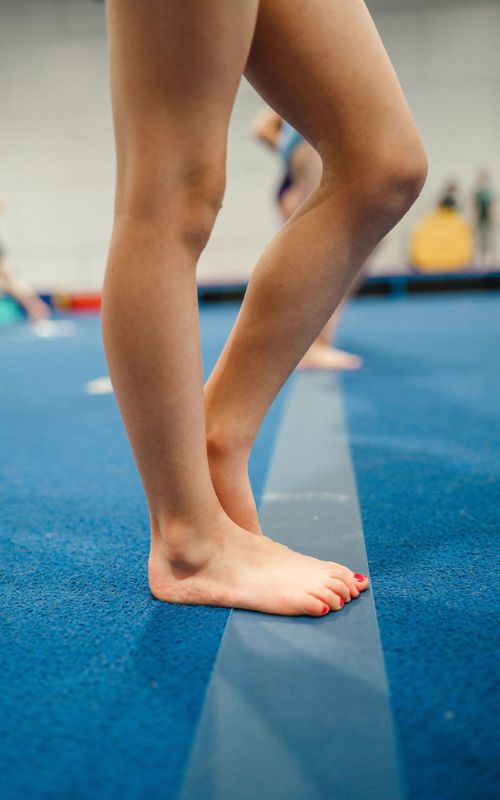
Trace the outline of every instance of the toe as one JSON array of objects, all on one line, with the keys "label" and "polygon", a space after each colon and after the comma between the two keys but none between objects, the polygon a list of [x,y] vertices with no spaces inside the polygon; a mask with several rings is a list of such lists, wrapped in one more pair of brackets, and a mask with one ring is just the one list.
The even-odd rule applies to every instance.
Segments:
[{"label": "toe", "polygon": [[353,573],[353,578],[359,591],[363,591],[367,589],[369,584],[369,578],[361,573]]},{"label": "toe", "polygon": [[339,611],[343,607],[345,603],[344,597],[334,591],[330,590],[325,587],[323,587],[320,591],[316,592],[311,592],[312,596],[316,597],[325,603],[329,608],[329,610],[335,611]]},{"label": "toe", "polygon": [[336,568],[331,570],[329,574],[329,580],[341,581],[347,587],[346,589],[349,595],[349,598],[358,596],[360,590],[358,585],[354,579],[352,571],[344,567],[337,566]]},{"label": "toe", "polygon": [[334,562],[330,562],[328,566],[331,574],[338,578],[343,579],[353,579],[353,571],[343,565]]},{"label": "toe", "polygon": [[309,616],[321,617],[329,613],[330,607],[328,603],[320,597],[312,594],[308,594],[303,598],[302,605],[302,613]]},{"label": "toe", "polygon": [[355,580],[351,571],[348,571],[348,575],[346,575],[343,579],[347,586],[349,590],[350,594],[352,598],[356,598],[359,596],[360,592],[359,584]]},{"label": "toe", "polygon": [[343,580],[336,578],[330,578],[326,584],[331,591],[342,597],[345,602],[350,602],[351,598],[351,593],[349,588],[347,584]]}]

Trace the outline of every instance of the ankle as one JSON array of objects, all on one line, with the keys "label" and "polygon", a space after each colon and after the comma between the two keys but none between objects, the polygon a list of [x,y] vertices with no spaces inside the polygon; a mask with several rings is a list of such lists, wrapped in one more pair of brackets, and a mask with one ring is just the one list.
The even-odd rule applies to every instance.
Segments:
[{"label": "ankle", "polygon": [[208,510],[202,515],[168,516],[155,517],[151,514],[151,553],[174,566],[189,568],[196,567],[208,559],[217,546],[226,516],[221,506],[217,504],[216,508]]}]

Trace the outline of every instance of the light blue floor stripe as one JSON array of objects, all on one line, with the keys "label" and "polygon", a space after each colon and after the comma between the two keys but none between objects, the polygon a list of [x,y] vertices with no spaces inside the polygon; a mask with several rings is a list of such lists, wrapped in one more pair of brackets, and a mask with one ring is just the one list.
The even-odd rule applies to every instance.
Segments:
[{"label": "light blue floor stripe", "polygon": [[[219,652],[181,792],[182,800],[389,800],[402,799],[386,676],[372,594],[367,592],[340,612],[321,619],[285,618],[240,611],[232,612]],[[301,374],[296,378],[275,449],[261,512],[264,529],[275,539],[316,556],[345,563],[361,573],[368,574],[366,552],[339,391],[333,376],[321,374]]]}]

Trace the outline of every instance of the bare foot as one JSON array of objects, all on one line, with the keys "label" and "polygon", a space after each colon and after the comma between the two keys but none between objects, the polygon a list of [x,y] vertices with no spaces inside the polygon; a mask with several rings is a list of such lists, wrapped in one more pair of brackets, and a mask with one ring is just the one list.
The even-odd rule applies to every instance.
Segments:
[{"label": "bare foot", "polygon": [[212,481],[217,495],[222,507],[231,520],[246,530],[258,534],[262,533],[260,526],[257,509],[248,474],[248,458],[240,452],[233,452],[230,446],[226,445],[223,441],[207,437],[207,450]]},{"label": "bare foot", "polygon": [[310,370],[357,370],[363,365],[363,358],[338,349],[316,340],[304,356],[298,366],[299,369]]},{"label": "bare foot", "polygon": [[[281,615],[303,615],[320,617],[332,610],[337,611],[368,587],[368,579],[339,564],[323,561],[296,553],[264,536],[251,536],[224,515],[208,531],[202,532],[186,528],[181,532],[178,527],[167,541],[158,531],[153,537],[149,565],[149,578],[151,591],[156,598],[167,602],[240,608]],[[174,548],[171,543],[173,537],[177,543]]]}]

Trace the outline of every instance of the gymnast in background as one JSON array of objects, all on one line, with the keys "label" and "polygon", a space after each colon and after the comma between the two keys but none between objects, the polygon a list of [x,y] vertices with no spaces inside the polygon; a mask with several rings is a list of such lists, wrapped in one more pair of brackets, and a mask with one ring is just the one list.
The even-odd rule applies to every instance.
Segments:
[{"label": "gymnast in background", "polygon": [[495,225],[497,216],[496,199],[489,170],[481,169],[478,174],[472,197],[473,215],[476,245],[476,262],[479,267],[483,268],[494,265],[496,256]]},{"label": "gymnast in background", "polygon": [[[30,322],[37,322],[47,319],[51,314],[49,306],[41,299],[30,285],[25,281],[20,279],[13,271],[7,259],[6,253],[1,237],[0,240],[0,294],[5,293],[14,299],[23,309],[26,313]],[[6,210],[6,203],[0,195],[0,215]]]}]

